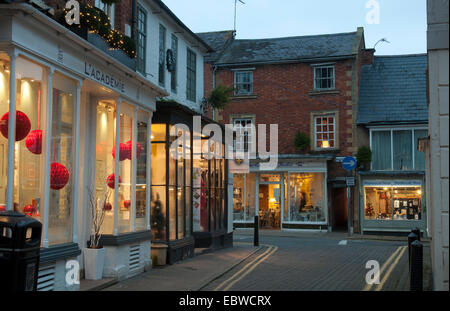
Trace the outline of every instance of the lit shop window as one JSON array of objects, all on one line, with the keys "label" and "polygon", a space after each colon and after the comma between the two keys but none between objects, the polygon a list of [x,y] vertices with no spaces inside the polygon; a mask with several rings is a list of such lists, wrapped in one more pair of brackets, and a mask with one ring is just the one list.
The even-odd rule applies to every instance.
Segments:
[{"label": "lit shop window", "polygon": [[421,186],[388,186],[386,187],[380,186],[378,187],[364,187],[365,195],[365,219],[370,220],[422,220],[422,190]]},{"label": "lit shop window", "polygon": [[290,174],[290,203],[289,220],[296,222],[322,222],[326,220],[324,189],[324,173],[296,173],[294,174]]},{"label": "lit shop window", "polygon": [[[99,102],[97,106],[96,148],[95,181],[95,198],[97,204],[106,201],[103,207],[105,211],[104,228],[103,234],[113,234],[114,230],[114,217],[115,195],[115,144],[116,128],[115,124],[116,118],[116,107],[115,103],[109,102]],[[123,147],[121,155],[123,161],[126,159],[126,151]],[[121,176],[119,175],[119,184],[121,181]]]},{"label": "lit shop window", "polygon": [[[8,139],[4,136],[2,130],[2,134],[0,136],[0,211],[4,211],[7,207],[6,202],[7,172],[8,158]],[[6,59],[1,58],[4,55],[0,55],[0,118],[9,112],[9,90],[10,68],[10,64]],[[3,128],[4,126],[1,120],[0,126]]]},{"label": "lit shop window", "polygon": [[137,170],[136,181],[136,231],[147,230],[146,223],[146,212],[147,184],[147,156],[148,150],[147,145],[148,135],[147,137],[148,130],[148,126],[149,114],[141,111],[138,115],[137,132],[136,159]]},{"label": "lit shop window", "polygon": [[[44,173],[44,165],[45,155],[42,146],[43,131],[44,125],[45,99],[43,96],[43,90],[45,90],[44,69],[39,65],[19,57],[16,62],[16,129],[14,153],[14,210],[35,218],[39,219],[43,216],[42,205]],[[67,168],[61,167],[63,171],[60,177],[57,173],[51,187],[56,188],[61,188],[66,185],[68,175]],[[9,114],[2,115],[2,130],[3,138],[8,138],[8,124]],[[59,168],[58,159],[52,159],[52,168],[57,166]],[[56,187],[53,183],[59,183]]]},{"label": "lit shop window", "polygon": [[256,202],[255,198],[256,186],[256,174],[234,174],[233,199],[233,221],[253,222],[254,221]]},{"label": "lit shop window", "polygon": [[[126,103],[122,102],[120,108],[120,119],[119,138],[120,142],[119,153],[119,175],[120,177],[118,190],[119,192],[119,199],[118,203],[119,207],[119,218],[118,229],[119,233],[123,233],[130,232],[132,223],[131,207],[133,198],[132,197],[132,184],[133,186],[132,173],[133,168],[132,166],[133,132],[133,125],[134,107]],[[139,152],[141,152],[141,146],[139,145]]]},{"label": "lit shop window", "polygon": [[51,164],[50,179],[49,222],[49,232],[48,237],[50,245],[72,242],[73,205],[74,193],[73,181],[75,145],[75,116],[76,94],[76,82],[56,73],[53,76],[53,95],[52,118],[52,126],[50,150],[50,160]]}]

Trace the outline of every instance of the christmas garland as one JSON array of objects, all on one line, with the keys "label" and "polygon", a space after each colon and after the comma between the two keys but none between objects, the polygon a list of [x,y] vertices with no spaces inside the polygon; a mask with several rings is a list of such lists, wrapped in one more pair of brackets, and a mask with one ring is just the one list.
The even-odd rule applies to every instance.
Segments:
[{"label": "christmas garland", "polygon": [[[80,24],[71,26],[66,24],[65,17],[69,10],[67,9],[63,9],[55,14],[55,20],[69,28],[75,27],[80,28],[84,25],[90,31],[100,35],[108,44],[113,49],[119,49],[123,51],[131,58],[135,58],[136,54],[136,44],[134,40],[111,27],[110,18],[101,10],[93,6],[80,3]],[[110,2],[115,4],[116,0],[104,0]]]}]

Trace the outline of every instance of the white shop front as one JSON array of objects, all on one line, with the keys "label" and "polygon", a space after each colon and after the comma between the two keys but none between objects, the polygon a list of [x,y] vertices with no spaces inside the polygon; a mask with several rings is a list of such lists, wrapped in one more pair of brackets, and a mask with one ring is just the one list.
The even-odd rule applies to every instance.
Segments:
[{"label": "white shop front", "polygon": [[[103,277],[126,278],[150,268],[150,242],[152,237],[149,223],[150,201],[150,161],[151,123],[156,97],[168,95],[163,90],[31,7],[22,6],[3,10],[0,16],[0,148],[0,209],[21,212],[37,219],[43,224],[39,290],[79,290],[79,285],[65,283],[68,260],[77,260],[84,271],[82,252],[90,238],[92,220],[89,202],[91,192],[97,202],[107,192],[110,211],[106,212],[101,243],[107,249]],[[25,17],[24,12],[34,15]]]}]

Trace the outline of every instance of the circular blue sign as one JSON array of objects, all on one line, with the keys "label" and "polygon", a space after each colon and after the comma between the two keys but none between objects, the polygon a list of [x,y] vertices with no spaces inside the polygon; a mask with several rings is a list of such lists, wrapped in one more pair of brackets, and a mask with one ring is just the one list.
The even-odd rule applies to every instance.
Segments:
[{"label": "circular blue sign", "polygon": [[357,163],[356,159],[353,157],[349,156],[344,158],[342,164],[343,168],[347,170],[347,171],[351,171],[352,170],[356,167]]}]

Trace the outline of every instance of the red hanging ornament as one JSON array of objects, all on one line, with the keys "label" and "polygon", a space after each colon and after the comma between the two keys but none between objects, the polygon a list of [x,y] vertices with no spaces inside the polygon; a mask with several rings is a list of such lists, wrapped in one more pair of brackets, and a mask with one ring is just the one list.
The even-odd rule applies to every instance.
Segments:
[{"label": "red hanging ornament", "polygon": [[[132,160],[131,159],[132,155],[132,142],[131,140],[125,143],[127,147],[128,155],[128,159]],[[143,150],[143,149],[141,145],[142,144],[136,143],[136,158],[138,158],[140,157]]]},{"label": "red hanging ornament", "polygon": [[[128,151],[129,153],[129,149],[126,144],[120,143],[119,148],[119,161],[123,161],[129,158]],[[112,153],[113,158],[115,159],[115,148],[116,150],[115,146],[113,146]]]},{"label": "red hanging ornament", "polygon": [[34,130],[28,135],[25,142],[26,146],[31,153],[38,155],[42,153],[42,130]]},{"label": "red hanging ornament", "polygon": [[[26,114],[22,112],[17,110],[16,113],[16,136],[14,140],[19,141],[23,140],[27,136],[30,131],[31,127],[31,123],[29,119]],[[7,139],[8,139],[8,130],[9,112],[8,112],[4,114],[0,120],[0,130],[3,136]]]},{"label": "red hanging ornament", "polygon": [[[115,189],[115,175],[114,173],[108,176],[106,181],[109,188],[110,187],[111,189]],[[120,184],[122,181],[120,176],[118,176],[118,180]]]},{"label": "red hanging ornament", "polygon": [[127,210],[131,205],[131,201],[129,200],[125,200],[124,202],[124,206]]},{"label": "red hanging ornament", "polygon": [[51,164],[51,168],[50,185],[51,189],[55,190],[59,190],[65,187],[69,180],[70,175],[67,169],[64,165],[55,162]]},{"label": "red hanging ornament", "polygon": [[107,211],[111,211],[112,210],[112,206],[110,202],[109,204],[108,202],[104,204],[103,209],[103,210]]},{"label": "red hanging ornament", "polygon": [[5,212],[6,211],[6,207],[4,206],[0,206],[0,212]]},{"label": "red hanging ornament", "polygon": [[24,214],[28,216],[32,216],[35,211],[35,209],[33,205],[28,205],[24,207]]}]

